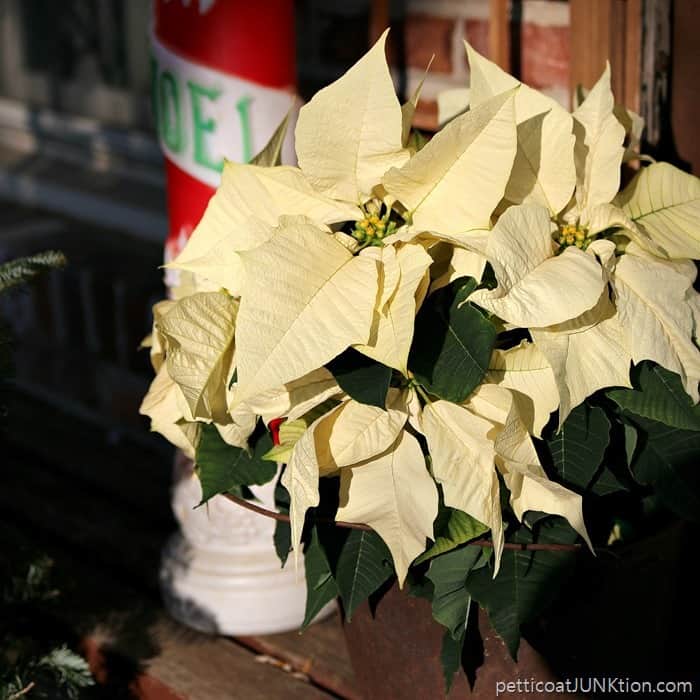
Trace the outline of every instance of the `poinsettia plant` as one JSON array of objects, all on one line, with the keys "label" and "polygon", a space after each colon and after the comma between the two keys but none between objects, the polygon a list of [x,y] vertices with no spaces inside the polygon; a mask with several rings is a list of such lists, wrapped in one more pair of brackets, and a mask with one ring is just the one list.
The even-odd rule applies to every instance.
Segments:
[{"label": "poinsettia plant", "polygon": [[[278,524],[275,540],[281,558],[305,556],[308,588],[307,622],[332,598],[340,596],[348,619],[360,603],[390,579],[431,599],[435,619],[447,628],[442,654],[448,680],[456,667],[472,598],[488,611],[493,625],[516,655],[521,625],[541,613],[580,547],[608,546],[635,529],[609,509],[592,507],[584,521],[583,500],[597,506],[613,493],[627,500],[653,499],[680,516],[698,516],[689,465],[700,446],[698,296],[693,287],[700,240],[700,180],[666,163],[638,166],[639,117],[614,104],[608,68],[573,113],[516,80],[467,46],[471,77],[469,105],[428,141],[410,129],[418,93],[403,107],[397,99],[385,57],[386,33],[358,63],[301,109],[295,133],[299,167],[278,165],[285,123],[251,164],[226,163],[219,188],[183,252],[170,266],[183,276],[175,298],[155,305],[151,353],[156,376],[142,408],[156,430],[195,459],[205,501],[219,492],[250,498],[249,487],[279,478],[277,507],[290,518]],[[623,161],[637,160],[638,173],[620,192]]]}]

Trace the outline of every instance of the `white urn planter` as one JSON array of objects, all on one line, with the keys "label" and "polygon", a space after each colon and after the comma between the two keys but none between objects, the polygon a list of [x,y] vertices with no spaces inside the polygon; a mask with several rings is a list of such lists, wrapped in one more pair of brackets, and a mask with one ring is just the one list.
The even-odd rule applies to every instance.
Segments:
[{"label": "white urn planter", "polygon": [[[223,496],[214,496],[207,504],[197,508],[201,500],[201,487],[190,460],[180,453],[176,456],[172,498],[173,510],[181,530],[172,535],[163,550],[160,577],[162,591],[167,610],[179,621],[202,632],[238,636],[277,633],[300,628],[304,617],[306,594],[303,563],[296,572],[292,561],[283,569],[273,547],[274,520],[243,509]],[[274,508],[273,483],[251,489],[265,507]],[[333,603],[322,610],[317,619],[325,617],[336,609]]]}]

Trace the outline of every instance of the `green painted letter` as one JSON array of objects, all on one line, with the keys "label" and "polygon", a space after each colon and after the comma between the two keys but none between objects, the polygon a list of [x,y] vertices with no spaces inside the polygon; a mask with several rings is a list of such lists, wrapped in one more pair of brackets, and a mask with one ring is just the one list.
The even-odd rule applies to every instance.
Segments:
[{"label": "green painted letter", "polygon": [[184,146],[183,139],[179,89],[175,77],[168,71],[164,71],[161,75],[159,81],[159,129],[161,136],[167,147],[176,153],[180,152]]},{"label": "green painted letter", "polygon": [[245,96],[236,103],[236,108],[239,113],[241,125],[243,162],[247,163],[253,158],[252,147],[252,138],[250,118],[250,105],[253,99],[249,96]]},{"label": "green painted letter", "polygon": [[220,96],[221,92],[216,89],[209,89],[188,80],[192,111],[194,146],[194,160],[198,164],[219,172],[223,169],[223,158],[216,162],[212,161],[206,145],[206,135],[212,133],[216,130],[216,122],[211,118],[205,119],[202,108],[201,99],[204,98],[214,101]]}]

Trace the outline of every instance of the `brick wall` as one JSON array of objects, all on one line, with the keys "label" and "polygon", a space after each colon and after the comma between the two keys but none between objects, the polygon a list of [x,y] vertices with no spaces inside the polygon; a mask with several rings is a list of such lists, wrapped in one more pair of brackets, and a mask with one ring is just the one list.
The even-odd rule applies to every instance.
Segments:
[{"label": "brick wall", "polygon": [[[434,129],[437,125],[437,94],[445,89],[464,87],[468,84],[469,73],[463,43],[464,39],[468,40],[476,50],[488,56],[488,36],[489,0],[408,0],[405,22],[405,35],[407,78],[407,94],[411,94],[421,79],[433,53],[435,58],[424,86],[415,124],[423,128]],[[512,41],[511,56],[512,72],[524,82],[550,95],[566,106],[569,102],[569,6],[567,0],[512,0],[511,5],[511,31]]]}]

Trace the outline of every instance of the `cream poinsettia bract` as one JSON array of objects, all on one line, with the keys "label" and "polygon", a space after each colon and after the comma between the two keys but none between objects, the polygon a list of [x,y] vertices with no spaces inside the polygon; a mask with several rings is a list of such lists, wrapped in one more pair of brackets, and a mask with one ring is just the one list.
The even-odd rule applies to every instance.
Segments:
[{"label": "cream poinsettia bract", "polygon": [[[583,266],[551,281],[537,279],[539,267],[514,281],[511,275],[524,268],[513,263],[525,251],[530,267],[544,255],[533,250],[534,240],[543,240],[544,216],[530,217],[529,225],[521,219],[504,251],[498,251],[492,235],[487,244],[499,287],[492,292],[480,291],[472,298],[504,320],[529,329],[533,340],[551,367],[558,389],[560,426],[574,407],[599,389],[614,386],[630,387],[630,364],[649,359],[680,375],[690,396],[697,401],[698,361],[692,306],[692,279],[677,273],[667,259],[699,258],[700,180],[662,162],[645,167],[619,195],[626,127],[639,122],[613,102],[609,66],[571,116],[550,105],[536,139],[520,128],[520,114],[543,113],[550,99],[522,85],[516,96],[516,118],[519,122],[518,149],[523,164],[539,163],[535,177],[518,174],[518,156],[511,176],[521,183],[532,182],[527,196],[514,197],[512,186],[506,194],[512,203],[535,201],[549,210],[557,260],[577,250],[576,261],[583,262],[582,250],[590,257]],[[487,99],[497,91],[516,86],[518,82],[468,47],[472,76],[471,102]],[[563,205],[550,194],[552,183],[569,182],[570,200]],[[591,271],[597,261],[603,282],[595,296],[583,270]],[[571,141],[556,141],[555,118],[561,132],[564,122],[571,124]],[[517,207],[511,207],[501,216],[494,232],[507,220],[511,225]],[[563,309],[577,310],[558,321],[551,321],[555,309]],[[529,399],[537,404],[544,394],[535,388]],[[568,296],[579,293],[581,305],[569,304]],[[548,156],[551,144],[558,144],[555,157]],[[640,328],[647,333],[640,343]]]},{"label": "cream poinsettia bract", "polygon": [[590,546],[580,495],[543,470],[533,438],[550,440],[574,408],[605,387],[632,387],[631,368],[647,359],[677,374],[688,395],[697,403],[700,362],[697,342],[700,302],[693,286],[700,251],[700,180],[666,163],[646,164],[620,192],[622,163],[637,160],[641,119],[613,102],[609,67],[571,113],[552,99],[521,83],[466,45],[472,85],[440,102],[450,113],[443,128],[427,142],[410,130],[421,87],[401,106],[385,58],[386,33],[344,76],[323,89],[300,110],[295,134],[298,166],[278,164],[287,119],[274,134],[269,145],[249,164],[225,163],[221,183],[182,253],[167,266],[182,271],[184,283],[172,299],[155,306],[152,336],[147,342],[156,376],[140,410],[151,419],[151,426],[195,460],[205,439],[246,459],[260,459],[257,440],[263,428],[282,421],[276,445],[263,457],[285,464],[281,482],[290,494],[291,542],[296,560],[313,510],[323,508],[321,479],[338,479],[337,521],[370,526],[386,544],[401,586],[415,561],[440,537],[444,546],[458,547],[470,538],[444,544],[444,518],[456,512],[482,533],[488,529],[497,576],[506,541],[529,510],[560,516]]}]

